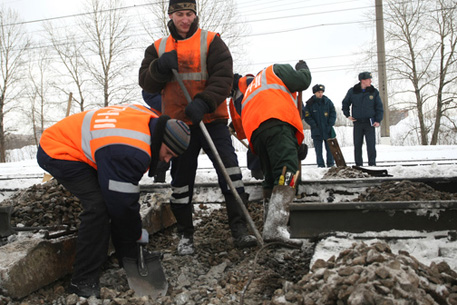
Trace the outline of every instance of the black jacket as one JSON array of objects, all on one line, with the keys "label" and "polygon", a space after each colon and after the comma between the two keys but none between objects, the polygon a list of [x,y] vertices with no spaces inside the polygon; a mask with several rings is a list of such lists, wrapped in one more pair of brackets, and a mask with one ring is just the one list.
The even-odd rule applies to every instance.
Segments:
[{"label": "black jacket", "polygon": [[363,91],[360,82],[353,87],[349,89],[342,103],[342,111],[346,117],[352,116],[354,118],[359,121],[369,121],[370,118],[374,118],[374,122],[381,122],[383,118],[383,105],[379,95],[379,91],[372,86],[368,87]]}]

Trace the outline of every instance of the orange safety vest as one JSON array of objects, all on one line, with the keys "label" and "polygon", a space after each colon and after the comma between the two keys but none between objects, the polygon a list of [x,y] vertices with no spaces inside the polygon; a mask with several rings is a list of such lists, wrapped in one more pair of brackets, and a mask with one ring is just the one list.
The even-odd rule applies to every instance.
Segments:
[{"label": "orange safety vest", "polygon": [[256,76],[247,89],[242,104],[242,123],[244,131],[253,150],[251,139],[253,132],[264,122],[272,118],[280,120],[288,123],[296,128],[295,135],[300,146],[304,138],[303,126],[297,106],[297,93],[291,93],[280,78],[273,72],[273,66],[269,66],[262,71]]},{"label": "orange safety vest", "polygon": [[229,103],[229,107],[230,115],[233,125],[234,126],[237,138],[241,140],[246,139],[246,136],[242,125],[241,116],[236,110],[234,99],[236,100],[237,99],[241,97],[241,95],[244,95],[247,89],[247,84],[248,76],[251,80],[255,76],[251,74],[247,74],[239,79],[238,82],[238,88],[236,93],[235,96],[230,99]]},{"label": "orange safety vest", "polygon": [[148,108],[141,105],[120,105],[118,106],[110,106],[96,110],[91,110],[69,116],[50,127],[45,130],[42,135],[40,141],[40,146],[51,158],[63,160],[77,161],[84,162],[97,169],[95,154],[98,149],[111,144],[120,144],[132,146],[145,152],[151,157],[151,135],[149,124],[151,118],[158,118],[157,114]]},{"label": "orange safety vest", "polygon": [[[160,39],[154,42],[155,48],[159,57],[164,53],[169,51],[176,50],[178,58],[178,71],[192,99],[206,88],[208,78],[207,63],[207,55],[210,45],[217,33],[199,29],[189,39],[179,40],[175,40],[171,35]],[[185,115],[184,108],[187,106],[188,102],[183,92],[174,76],[166,85],[162,91],[162,112],[172,118],[181,120],[189,125],[193,125],[189,118]],[[228,119],[228,114],[226,102],[222,102],[214,112],[205,114],[203,118],[203,123],[208,123],[217,119]]]}]

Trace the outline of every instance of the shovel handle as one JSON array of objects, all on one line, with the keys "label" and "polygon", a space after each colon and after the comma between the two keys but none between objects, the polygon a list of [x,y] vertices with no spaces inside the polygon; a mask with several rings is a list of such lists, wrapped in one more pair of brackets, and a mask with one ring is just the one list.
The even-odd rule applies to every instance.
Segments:
[{"label": "shovel handle", "polygon": [[140,244],[138,248],[139,249],[138,258],[138,271],[141,276],[144,277],[148,276],[148,269],[146,265],[143,250],[143,245]]},{"label": "shovel handle", "polygon": [[[256,238],[259,245],[263,246],[264,242],[252,219],[249,214],[249,213],[237,191],[231,179],[228,174],[226,169],[214,144],[203,122],[204,121],[200,121],[199,126],[207,141],[215,158],[220,169],[233,194],[247,221]],[[172,69],[173,74],[181,88],[189,104],[192,100],[183,82],[181,77],[176,69]]]}]

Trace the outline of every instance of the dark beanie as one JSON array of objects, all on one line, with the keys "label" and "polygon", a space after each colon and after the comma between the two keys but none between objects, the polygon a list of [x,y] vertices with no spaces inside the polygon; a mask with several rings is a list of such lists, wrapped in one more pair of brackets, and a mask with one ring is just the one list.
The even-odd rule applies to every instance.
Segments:
[{"label": "dark beanie", "polygon": [[192,10],[197,15],[196,2],[195,0],[170,0],[169,4],[168,13],[169,14],[171,14],[177,11],[184,10]]},{"label": "dark beanie", "polygon": [[372,77],[372,76],[371,72],[363,72],[359,74],[358,77],[359,81],[362,80],[367,79],[371,79]]},{"label": "dark beanie", "polygon": [[319,91],[321,91],[325,92],[325,86],[320,84],[316,84],[316,85],[312,87],[312,92],[315,93]]},{"label": "dark beanie", "polygon": [[187,148],[189,144],[190,140],[190,130],[187,124],[182,121],[174,119],[169,119],[166,123],[163,138],[163,143],[167,145],[176,155],[181,155]]}]

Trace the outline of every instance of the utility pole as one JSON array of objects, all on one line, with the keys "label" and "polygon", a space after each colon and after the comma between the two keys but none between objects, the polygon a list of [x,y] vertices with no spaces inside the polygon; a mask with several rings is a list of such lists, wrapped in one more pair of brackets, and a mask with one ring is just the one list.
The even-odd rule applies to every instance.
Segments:
[{"label": "utility pole", "polygon": [[[381,137],[390,138],[390,119],[388,103],[387,83],[386,72],[386,64],[385,47],[384,30],[383,7],[382,0],[375,0],[376,14],[376,21],[377,43],[378,70],[379,84],[379,90],[381,99],[383,103],[384,110],[384,114],[383,121],[381,125]],[[384,144],[390,144],[389,142]]]}]

